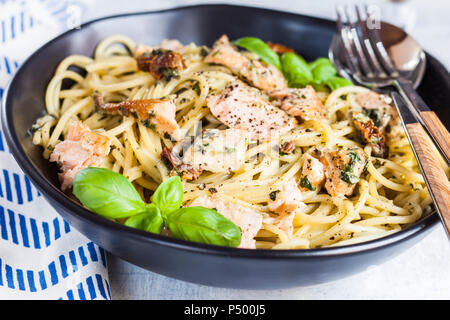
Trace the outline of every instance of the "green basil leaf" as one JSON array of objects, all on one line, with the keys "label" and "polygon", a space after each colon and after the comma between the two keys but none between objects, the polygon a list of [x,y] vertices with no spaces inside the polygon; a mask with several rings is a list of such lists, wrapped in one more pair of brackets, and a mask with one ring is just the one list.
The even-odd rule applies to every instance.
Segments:
[{"label": "green basil leaf", "polygon": [[351,81],[341,77],[335,76],[325,81],[325,84],[333,91],[341,87],[350,86],[354,84]]},{"label": "green basil leaf", "polygon": [[337,71],[329,59],[325,58],[319,58],[309,64],[310,69],[315,83],[319,84],[333,77],[337,74]]},{"label": "green basil leaf", "polygon": [[166,219],[166,224],[171,233],[175,238],[197,242],[222,246],[226,246],[237,247],[241,241],[241,229],[231,221],[216,211],[214,210],[202,207],[185,207],[187,208],[182,208],[169,214]]},{"label": "green basil leaf", "polygon": [[153,204],[149,204],[146,208],[146,212],[138,214],[129,218],[125,221],[125,225],[134,228],[138,229],[157,234],[160,234],[163,227],[164,223],[160,210]]},{"label": "green basil leaf", "polygon": [[232,42],[234,44],[243,48],[258,55],[263,61],[270,65],[272,65],[281,70],[280,58],[277,53],[270,48],[264,41],[258,38],[252,37],[244,37]]},{"label": "green basil leaf", "polygon": [[281,62],[283,73],[288,81],[289,87],[304,87],[313,81],[313,76],[308,64],[302,57],[293,53],[289,52],[281,55]]},{"label": "green basil leaf", "polygon": [[113,219],[129,217],[145,211],[145,204],[132,184],[127,178],[120,174],[107,169],[94,167],[88,167],[78,172],[75,177],[73,183],[73,193],[85,207],[98,214],[107,218]]},{"label": "green basil leaf", "polygon": [[152,197],[152,203],[159,208],[163,215],[165,215],[178,209],[181,207],[183,198],[183,188],[180,176],[175,176],[168,179],[159,185]]}]

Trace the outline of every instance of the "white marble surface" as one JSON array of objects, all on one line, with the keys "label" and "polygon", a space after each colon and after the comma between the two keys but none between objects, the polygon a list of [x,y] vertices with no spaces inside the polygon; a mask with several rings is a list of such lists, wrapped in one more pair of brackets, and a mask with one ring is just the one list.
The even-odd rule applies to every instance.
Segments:
[{"label": "white marble surface", "polygon": [[[197,285],[168,278],[137,267],[111,255],[109,257],[110,285],[113,299],[293,299],[450,299],[450,245],[440,224],[423,241],[394,258],[380,265],[371,267],[363,272],[344,279],[320,285],[282,290],[268,290],[260,291],[223,289]],[[379,5],[384,19],[406,28],[425,49],[450,68],[450,0],[411,0],[400,6],[386,1],[375,0],[365,2]],[[113,14],[170,8],[183,5],[206,3],[224,3],[224,1],[199,1],[183,0],[147,1],[129,0],[125,1],[85,0],[87,5],[82,16],[83,21],[107,15]],[[334,19],[334,10],[337,3],[355,4],[356,0],[324,0],[318,1],[302,0],[251,0],[245,1],[227,0],[226,4],[240,4],[270,8]]]}]

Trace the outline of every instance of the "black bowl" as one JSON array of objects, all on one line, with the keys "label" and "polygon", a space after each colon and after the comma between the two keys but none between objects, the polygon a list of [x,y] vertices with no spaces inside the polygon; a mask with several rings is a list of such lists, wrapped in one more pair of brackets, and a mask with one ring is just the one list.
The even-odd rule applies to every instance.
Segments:
[{"label": "black bowl", "polygon": [[[201,5],[154,12],[121,15],[101,19],[82,25],[81,29],[67,32],[46,44],[31,56],[18,71],[4,94],[2,109],[2,122],[8,144],[19,165],[50,203],[72,226],[110,252],[136,265],[170,277],[206,285],[236,288],[282,288],[314,284],[333,280],[365,270],[369,266],[383,262],[422,239],[439,221],[437,214],[430,215],[397,233],[380,239],[344,247],[284,251],[250,250],[213,246],[189,242],[143,232],[110,221],[91,213],[60,191],[56,167],[42,158],[42,149],[33,145],[27,132],[37,118],[43,114],[45,89],[54,72],[57,65],[64,57],[73,54],[91,55],[97,43],[107,36],[118,33],[127,35],[139,42],[158,43],[165,38],[176,38],[185,43],[210,44],[225,32],[233,39],[243,36],[255,36],[293,47],[308,59],[327,55],[328,48],[336,27],[332,21],[270,10],[246,7],[221,5]],[[450,77],[444,67],[429,55],[427,70],[420,92],[425,100],[435,109],[448,126],[449,115],[445,111],[446,104],[450,99]]]}]

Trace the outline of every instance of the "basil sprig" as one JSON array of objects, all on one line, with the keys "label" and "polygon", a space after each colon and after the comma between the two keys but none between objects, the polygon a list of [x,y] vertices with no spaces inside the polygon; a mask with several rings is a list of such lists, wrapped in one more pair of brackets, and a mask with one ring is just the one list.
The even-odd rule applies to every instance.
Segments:
[{"label": "basil sprig", "polygon": [[254,37],[244,37],[233,41],[233,45],[234,44],[256,54],[265,62],[270,65],[274,65],[277,69],[281,70],[281,66],[280,59],[279,55],[263,41],[261,39]]},{"label": "basil sprig", "polygon": [[309,66],[305,60],[300,56],[294,53],[289,52],[281,55],[282,70],[284,75],[288,81],[289,87],[303,87],[309,84],[314,82],[313,76]]},{"label": "basil sprig", "polygon": [[208,208],[200,207],[188,207],[184,208],[181,208],[169,214],[166,220],[166,224],[174,237],[181,239],[185,239],[197,242],[219,245],[236,247],[240,244],[241,238],[241,233],[239,228],[231,221],[227,219],[216,211]]},{"label": "basil sprig", "polygon": [[146,206],[139,194],[129,180],[122,175],[114,172],[107,169],[94,167],[89,167],[80,171],[75,175],[73,183],[73,193],[82,203],[86,207],[92,211],[100,215],[110,219],[126,218],[146,211]]},{"label": "basil sprig", "polygon": [[332,90],[345,86],[352,85],[352,82],[344,78],[337,76],[337,71],[329,59],[325,58],[319,58],[308,64],[302,57],[294,53],[289,52],[281,55],[281,60],[283,73],[287,80],[290,87],[303,87],[307,85],[313,85],[316,89],[326,85]]},{"label": "basil sprig", "polygon": [[244,37],[233,41],[234,44],[256,54],[265,62],[278,68],[284,75],[287,80],[290,87],[304,87],[307,85],[312,85],[317,89],[327,86],[333,91],[341,87],[352,85],[352,82],[337,75],[337,71],[329,59],[325,58],[319,58],[309,63],[306,62],[304,58],[299,55],[292,52],[284,53],[281,57],[262,40],[254,37]]},{"label": "basil sprig", "polygon": [[175,176],[168,179],[164,182],[158,186],[152,197],[152,203],[165,215],[178,209],[181,207],[183,199],[183,188],[180,177]]},{"label": "basil sprig", "polygon": [[158,207],[152,203],[148,205],[145,212],[130,217],[125,221],[125,225],[134,228],[142,230],[153,233],[159,234],[162,230],[164,223],[163,216],[162,218],[161,212]]},{"label": "basil sprig", "polygon": [[241,241],[241,229],[215,210],[202,207],[181,207],[183,199],[183,187],[180,177],[176,176],[168,179],[159,185],[152,197],[152,203],[146,205],[130,181],[120,174],[104,168],[89,167],[78,172],[73,181],[73,193],[85,207],[98,214],[110,219],[127,218],[124,225],[153,233],[160,234],[165,224],[174,238],[216,245],[237,247]]}]

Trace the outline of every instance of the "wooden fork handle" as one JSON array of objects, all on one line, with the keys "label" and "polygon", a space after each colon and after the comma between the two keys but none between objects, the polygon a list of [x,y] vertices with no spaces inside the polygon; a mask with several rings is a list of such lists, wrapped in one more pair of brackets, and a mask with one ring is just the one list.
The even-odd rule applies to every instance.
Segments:
[{"label": "wooden fork handle", "polygon": [[422,171],[430,192],[435,201],[438,213],[439,213],[444,224],[448,235],[450,236],[450,183],[438,160],[434,155],[430,141],[425,131],[420,123],[411,123],[406,125],[409,137],[414,148],[421,167]]},{"label": "wooden fork handle", "polygon": [[415,90],[411,82],[405,79],[399,78],[392,83],[396,86],[403,97],[413,105],[419,115],[419,120],[426,129],[432,138],[434,142],[444,157],[447,163],[450,163],[450,134],[438,117],[435,112],[431,111],[430,109],[421,97]]},{"label": "wooden fork handle", "polygon": [[428,129],[435,140],[436,140],[447,159],[450,159],[450,134],[446,128],[440,120],[434,111],[421,111],[420,115],[425,125]]}]

